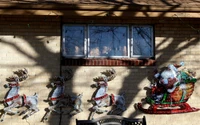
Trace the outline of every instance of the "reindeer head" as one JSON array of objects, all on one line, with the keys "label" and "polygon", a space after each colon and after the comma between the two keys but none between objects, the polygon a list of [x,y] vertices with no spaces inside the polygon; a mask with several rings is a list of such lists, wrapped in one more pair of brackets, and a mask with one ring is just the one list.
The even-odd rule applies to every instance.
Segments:
[{"label": "reindeer head", "polygon": [[106,77],[107,75],[108,81],[109,81],[113,80],[116,76],[116,71],[112,68],[108,70],[107,70],[104,72],[101,73],[104,74]]},{"label": "reindeer head", "polygon": [[64,82],[64,78],[61,76],[57,76],[56,78],[55,76],[55,81],[57,81]]},{"label": "reindeer head", "polygon": [[19,80],[19,77],[17,75],[13,75],[13,76],[7,78],[6,80],[10,82],[17,82],[18,84]]}]

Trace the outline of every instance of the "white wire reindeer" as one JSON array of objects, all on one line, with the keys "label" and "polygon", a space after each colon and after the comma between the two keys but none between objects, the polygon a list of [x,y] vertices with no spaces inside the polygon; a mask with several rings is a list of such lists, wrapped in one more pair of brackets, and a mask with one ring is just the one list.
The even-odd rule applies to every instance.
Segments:
[{"label": "white wire reindeer", "polygon": [[10,89],[7,94],[7,97],[6,95],[4,102],[6,106],[11,105],[13,100],[19,97],[19,94],[18,94],[20,86],[19,88],[19,82],[26,80],[28,77],[28,73],[27,69],[23,68],[25,69],[20,69],[20,70],[13,72],[18,75],[14,75],[14,76],[8,78],[7,80],[10,82],[4,85],[5,88],[10,88]]},{"label": "white wire reindeer", "polygon": [[[13,72],[19,76],[8,77],[9,82],[11,80],[13,81],[9,83],[4,85],[5,87],[9,87],[10,89],[7,94],[6,98],[4,100],[5,108],[1,110],[4,112],[1,115],[0,121],[3,122],[6,114],[12,114],[14,115],[20,113],[20,114],[24,114],[28,111],[30,112],[22,118],[27,118],[39,110],[37,107],[38,100],[38,96],[36,93],[34,96],[30,96],[20,95],[18,94],[19,90],[19,82],[24,80],[28,78],[28,71],[25,69],[21,69],[23,70],[18,70],[17,72]],[[11,109],[19,107],[24,107],[22,106],[27,106],[28,109],[26,110],[21,113],[18,111],[14,111]]]},{"label": "white wire reindeer", "polygon": [[78,96],[74,97],[73,97],[69,95],[65,95],[64,91],[65,85],[64,87],[64,82],[72,78],[73,76],[73,74],[71,70],[67,70],[67,76],[65,78],[60,76],[58,77],[56,77],[55,82],[52,82],[51,85],[54,88],[53,91],[52,95],[49,98],[50,103],[51,101],[51,106],[50,106],[45,110],[47,111],[42,120],[43,122],[43,120],[47,121],[49,117],[52,112],[55,112],[59,114],[64,113],[56,109],[63,107],[67,107],[70,106],[74,108],[72,110],[67,113],[71,116],[72,116],[78,113],[82,112],[81,106],[82,102],[81,97],[82,99],[83,94],[79,94]]},{"label": "white wire reindeer", "polygon": [[95,102],[94,106],[90,109],[92,111],[91,118],[92,120],[93,118],[95,113],[103,113],[108,111],[106,110],[102,110],[101,107],[106,107],[114,105],[117,107],[110,111],[110,114],[117,110],[120,110],[120,112],[124,112],[126,110],[125,103],[125,99],[123,94],[121,95],[117,95],[111,94],[110,96],[107,92],[108,88],[108,83],[106,82],[113,80],[115,78],[116,74],[115,70],[113,69],[109,69],[111,70],[106,70],[106,72],[102,72],[103,76],[99,77],[93,80],[98,81],[93,85],[96,87],[98,87],[98,89],[93,99],[91,100]]}]

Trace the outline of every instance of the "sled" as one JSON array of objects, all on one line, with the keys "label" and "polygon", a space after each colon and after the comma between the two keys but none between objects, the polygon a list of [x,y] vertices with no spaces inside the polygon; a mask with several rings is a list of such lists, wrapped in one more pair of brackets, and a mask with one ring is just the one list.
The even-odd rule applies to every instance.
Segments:
[{"label": "sled", "polygon": [[[160,75],[156,75],[157,80],[155,80],[156,82],[152,84],[150,96],[146,97],[145,102],[149,104],[150,105],[148,108],[144,108],[143,104],[139,103],[135,104],[135,107],[145,113],[152,114],[171,114],[182,113],[195,112],[200,110],[199,108],[191,107],[187,102],[194,90],[194,87],[197,80],[195,77],[195,73],[194,72],[190,70],[184,69],[180,71],[176,71],[174,76],[177,76],[175,77],[169,73],[174,73],[171,69],[167,69],[167,73],[163,73],[163,75],[161,71]],[[166,77],[165,79],[165,75],[171,77]]]}]

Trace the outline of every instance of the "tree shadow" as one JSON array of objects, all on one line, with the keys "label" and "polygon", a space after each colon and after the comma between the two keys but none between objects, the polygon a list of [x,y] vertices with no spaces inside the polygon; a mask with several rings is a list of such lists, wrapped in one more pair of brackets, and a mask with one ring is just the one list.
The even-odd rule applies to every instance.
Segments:
[{"label": "tree shadow", "polygon": [[[23,27],[27,29],[27,33],[34,33],[34,35],[32,36],[25,35],[19,32],[18,31],[17,29],[13,31],[12,30],[13,34],[4,34],[7,35],[13,35],[13,40],[16,36],[17,38],[19,37],[24,39],[38,54],[37,58],[29,54],[20,47],[8,41],[5,41],[1,40],[0,42],[6,45],[12,46],[15,49],[20,53],[25,56],[29,59],[35,61],[33,62],[37,62],[31,67],[37,66],[42,67],[45,71],[45,72],[49,73],[52,78],[56,75],[61,75],[62,66],[60,63],[58,67],[56,67],[60,70],[52,70],[52,65],[51,63],[47,64],[47,60],[52,61],[46,58],[47,54],[49,56],[48,58],[53,60],[52,63],[56,63],[54,62],[59,61],[61,62],[62,59],[61,52],[54,53],[47,49],[46,45],[50,44],[52,40],[46,40],[44,43],[44,38],[39,38],[36,36],[48,36],[46,37],[55,36],[60,36],[61,32],[62,31],[54,32],[53,32],[49,34],[48,35],[41,31],[37,32],[36,32],[31,28],[32,26],[38,28],[34,22],[34,20],[28,20],[30,21],[26,21],[27,25]],[[156,59],[158,63],[157,66],[164,65],[164,63],[168,61],[176,54],[177,54],[181,51],[188,49],[191,46],[197,45],[199,40],[198,38],[191,40],[185,45],[181,47],[177,47],[184,39],[182,37],[181,41],[180,38],[174,38],[171,44],[169,44],[166,48],[162,49],[159,50],[158,48],[169,41],[169,36],[165,35],[159,35],[156,31],[155,36],[156,37],[166,37],[165,39],[160,42],[160,43],[155,45],[155,51],[156,49],[155,55],[159,55]],[[139,71],[132,71],[125,79],[124,77],[123,85],[119,92],[119,93],[124,91],[126,90],[130,90],[127,94],[128,99],[126,104],[127,108],[133,108],[133,106],[132,102],[137,95],[135,92],[141,91],[142,90],[138,87],[138,83],[141,83],[147,77],[149,77],[149,72],[156,67],[147,67],[149,71],[146,71],[142,68],[139,67],[129,68],[128,70],[138,69],[145,73],[143,77],[137,72]],[[118,4],[112,8],[109,12],[104,19],[109,18],[117,18],[112,16],[114,16],[113,10],[117,10],[126,3],[118,2],[117,2],[113,0],[111,1],[106,0],[104,1],[96,1],[102,3],[104,3],[103,4],[112,2],[113,3]],[[60,27],[62,21],[61,17],[57,18],[57,16],[52,16],[50,17],[46,16],[42,18],[40,17],[39,16],[41,23],[42,21],[44,25],[46,21],[52,21],[52,23],[57,23],[57,25],[52,24],[52,26]],[[58,123],[55,123],[54,119],[56,118],[60,120],[59,121],[59,125],[61,124],[62,120],[62,115],[53,115],[50,119],[49,124],[53,125]],[[137,7],[141,9],[145,7],[147,11],[148,10],[151,10],[150,6],[148,6],[136,3],[132,1],[127,0],[123,2],[128,2],[134,5],[138,5]],[[174,5],[164,0],[161,0],[161,2],[168,6],[172,7],[168,10],[171,11],[177,8],[180,4],[173,6]],[[73,84],[73,80],[72,80],[67,83],[67,87],[72,88],[66,93],[74,93],[72,92]],[[13,22],[11,21],[6,23],[9,27],[19,24],[19,22]],[[136,112],[132,112],[129,117],[135,117],[141,113]],[[155,21],[155,20],[150,23],[154,23],[156,28],[158,24],[163,22]],[[148,13],[145,10],[143,13],[146,17],[150,17]],[[163,18],[162,17],[168,12],[163,12],[162,14],[157,17]],[[123,16],[127,16],[127,14],[123,13],[122,13],[121,17],[117,17],[119,18],[123,18]],[[174,46],[173,42],[177,41],[181,42],[176,44],[178,45]],[[26,14],[34,15],[35,14],[28,11],[27,12]],[[79,17],[79,14],[74,11],[73,14]],[[129,10],[132,6],[133,5],[128,5],[127,10]],[[168,51],[169,49],[173,50],[174,51],[169,54]],[[129,84],[131,80],[133,83],[130,88]],[[26,16],[19,16],[16,18],[23,18]],[[168,55],[168,56],[164,58],[164,62],[162,56],[165,56],[163,55]],[[136,15],[137,12],[133,12],[133,16]],[[173,19],[179,22],[180,22],[179,18],[178,19]],[[40,2],[44,2],[46,1],[40,0],[37,1]],[[77,68],[74,68],[74,72],[76,72]],[[134,87],[134,92],[129,92],[133,89]],[[173,20],[165,19],[167,21],[171,21]],[[181,30],[177,29],[177,32]],[[181,32],[180,34],[178,33],[177,35],[181,35]],[[180,25],[182,24],[178,24],[176,25]],[[66,123],[67,124],[70,122]]]}]

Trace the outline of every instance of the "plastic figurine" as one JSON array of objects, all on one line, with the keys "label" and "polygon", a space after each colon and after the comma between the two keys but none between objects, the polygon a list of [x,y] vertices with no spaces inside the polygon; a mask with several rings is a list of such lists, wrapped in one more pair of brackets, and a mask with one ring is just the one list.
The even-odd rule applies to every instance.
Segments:
[{"label": "plastic figurine", "polygon": [[96,112],[99,113],[107,112],[107,110],[100,109],[102,108],[100,107],[105,107],[115,105],[116,107],[116,108],[110,111],[110,114],[117,110],[120,110],[120,113],[126,110],[125,103],[125,99],[123,95],[117,95],[111,94],[110,96],[107,92],[108,86],[108,81],[110,81],[114,79],[116,75],[116,73],[114,69],[109,69],[111,70],[106,70],[106,72],[103,72],[101,77],[100,75],[100,77],[93,79],[97,82],[91,86],[95,86],[98,89],[94,97],[90,101],[94,102],[94,106],[91,108],[90,109],[92,113],[91,115],[91,119],[93,119],[94,115]]},{"label": "plastic figurine", "polygon": [[189,70],[185,68],[179,71],[178,68],[182,66],[184,66],[184,62],[179,63],[181,64],[172,64],[168,65],[167,69],[164,70],[160,72],[156,71],[155,71],[153,83],[151,85],[151,92],[149,97],[146,97],[146,102],[150,104],[150,107],[147,109],[143,108],[142,103],[138,103],[134,106],[140,110],[146,113],[155,114],[171,114],[175,113],[194,112],[200,110],[197,108],[189,107],[191,106],[187,103],[186,103],[192,94],[194,90],[194,86],[197,79],[195,78],[196,72]]},{"label": "plastic figurine", "polygon": [[47,108],[46,109],[46,113],[43,118],[42,121],[47,121],[51,113],[51,112],[55,112],[59,114],[64,113],[66,113],[58,110],[59,109],[62,107],[72,107],[72,110],[67,113],[70,117],[74,115],[83,111],[81,107],[82,102],[81,98],[82,99],[83,94],[78,94],[78,95],[73,97],[69,95],[66,95],[64,90],[65,88],[64,84],[65,82],[73,77],[72,71],[71,70],[67,70],[67,76],[65,78],[61,76],[59,76],[54,79],[55,81],[50,84],[54,89],[53,90],[51,95],[48,100],[52,104]]},{"label": "plastic figurine", "polygon": [[[13,114],[26,115],[22,118],[25,119],[29,117],[40,110],[37,108],[38,100],[38,95],[36,93],[32,96],[20,95],[18,94],[19,90],[19,82],[24,80],[28,78],[28,71],[26,69],[22,69],[15,72],[14,73],[18,75],[16,76],[10,77],[6,80],[10,81],[9,83],[4,85],[7,89],[9,87],[10,89],[8,93],[3,102],[4,102],[5,108],[3,110],[3,114],[1,116],[0,121],[3,122],[6,114]],[[19,107],[26,107],[28,108],[20,113],[19,111],[12,111],[12,109],[17,108]]]}]

